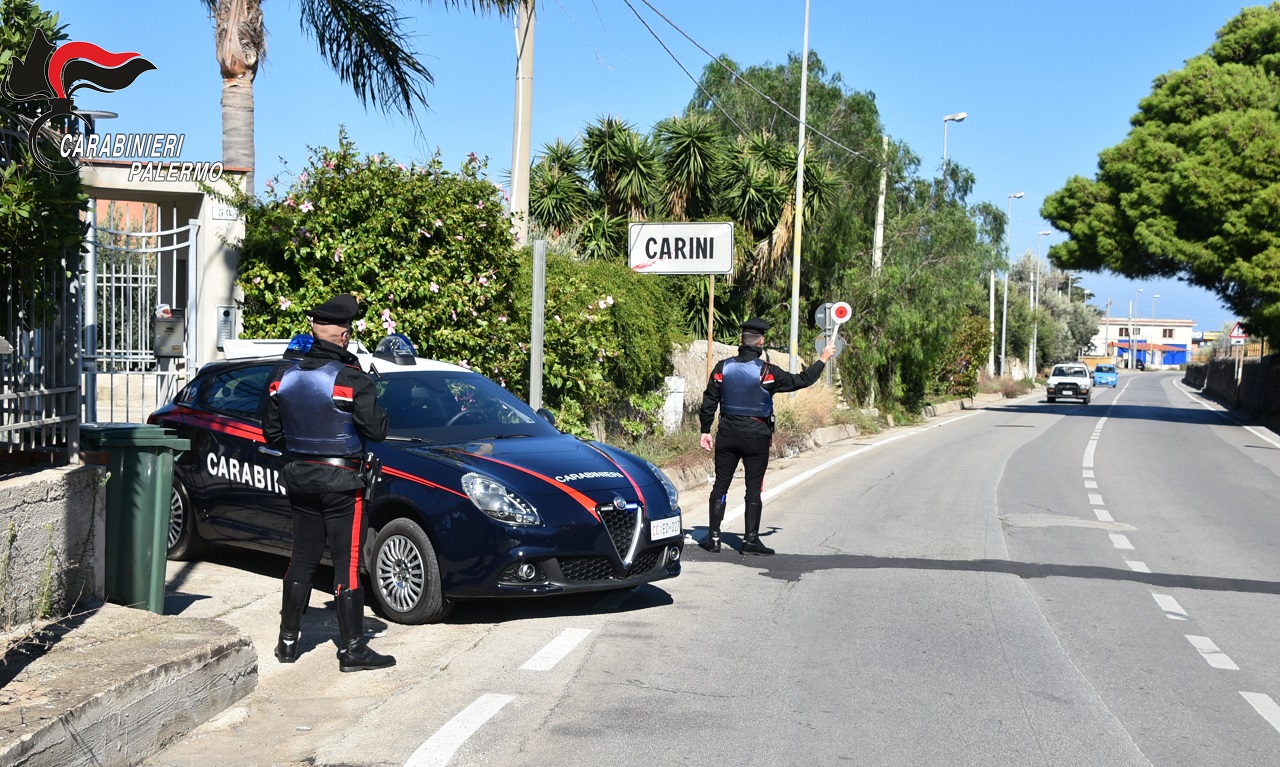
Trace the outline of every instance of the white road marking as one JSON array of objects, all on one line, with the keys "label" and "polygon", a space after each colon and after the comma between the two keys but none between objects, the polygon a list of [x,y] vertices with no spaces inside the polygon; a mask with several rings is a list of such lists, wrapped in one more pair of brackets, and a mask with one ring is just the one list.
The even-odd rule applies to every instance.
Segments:
[{"label": "white road marking", "polygon": [[1133,571],[1141,573],[1151,573],[1150,568],[1144,563],[1140,561],[1129,560],[1125,560],[1126,563]]},{"label": "white road marking", "polygon": [[1091,493],[1088,494],[1089,500],[1090,505],[1095,506],[1101,506],[1105,505],[1100,494]]},{"label": "white road marking", "polygon": [[590,634],[592,630],[582,629],[566,629],[556,638],[550,642],[522,666],[520,670],[543,671],[551,670],[561,660],[565,657]]},{"label": "white road marking", "polygon": [[[977,410],[969,413],[911,431],[895,435],[880,441],[866,445],[834,458],[812,469],[806,471],[772,489],[762,493],[762,502],[767,501],[796,486],[824,471],[848,459],[884,445],[954,423],[987,411]],[[731,522],[745,514],[745,504],[741,503],[726,512],[723,522]]]},{"label": "white road marking", "polygon": [[1175,598],[1169,595],[1159,594],[1153,592],[1152,595],[1158,605],[1166,614],[1167,618],[1178,620],[1186,620],[1188,616],[1184,609],[1178,603]]},{"label": "white road marking", "polygon": [[1094,489],[1098,488],[1097,482],[1092,480],[1087,480],[1083,483],[1086,489]]},{"label": "white road marking", "polygon": [[1118,549],[1131,550],[1135,548],[1130,542],[1125,535],[1119,534],[1109,534],[1114,547]]},{"label": "white road marking", "polygon": [[1184,635],[1212,667],[1227,670],[1239,670],[1238,666],[1224,653],[1220,650],[1212,640],[1207,637],[1191,635]]},{"label": "white road marking", "polygon": [[1240,691],[1240,693],[1261,716],[1278,731],[1280,731],[1280,708],[1272,698],[1265,694]]},{"label": "white road marking", "polygon": [[1115,520],[1109,511],[1105,509],[1093,509],[1099,521],[1106,522],[1114,522]]},{"label": "white road marking", "polygon": [[1095,427],[1095,431],[1100,431],[1103,427],[1108,418],[1104,416],[1100,418]]},{"label": "white road marking", "polygon": [[513,695],[487,694],[482,696],[448,722],[417,749],[405,764],[405,767],[445,767],[457,749],[476,731],[508,703],[515,699]]},{"label": "white road marking", "polygon": [[1096,475],[1093,470],[1085,469],[1083,472],[1083,478],[1092,478]]},{"label": "white road marking", "polygon": [[1236,424],[1275,447],[1280,448],[1280,442],[1270,435],[1258,430],[1254,427],[1245,424],[1233,416],[1221,406],[1207,402],[1202,398],[1176,380],[1173,384],[1182,391],[1190,400]]},{"label": "white road marking", "polygon": [[1097,442],[1096,440],[1090,440],[1085,449],[1082,465],[1085,468],[1092,468],[1094,465],[1094,453],[1096,448]]}]

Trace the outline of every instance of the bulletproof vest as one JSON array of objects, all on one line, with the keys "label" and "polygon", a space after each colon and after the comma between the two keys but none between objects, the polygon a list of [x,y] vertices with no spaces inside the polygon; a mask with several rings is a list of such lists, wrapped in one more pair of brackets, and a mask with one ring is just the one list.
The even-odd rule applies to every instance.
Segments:
[{"label": "bulletproof vest", "polygon": [[337,361],[330,361],[320,368],[312,369],[292,368],[283,375],[276,393],[287,448],[295,453],[341,457],[359,454],[364,446],[351,414],[338,409],[333,402],[334,387],[337,375],[345,365]]},{"label": "bulletproof vest", "polygon": [[722,371],[721,394],[720,408],[722,413],[733,415],[766,418],[773,416],[772,396],[761,384],[765,369],[765,362],[759,359],[743,362],[731,359],[725,362]]}]

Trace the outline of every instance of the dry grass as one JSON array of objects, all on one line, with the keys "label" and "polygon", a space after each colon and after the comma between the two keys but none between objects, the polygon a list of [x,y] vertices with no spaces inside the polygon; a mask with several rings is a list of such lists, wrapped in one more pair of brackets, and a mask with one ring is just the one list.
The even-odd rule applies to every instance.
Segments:
[{"label": "dry grass", "polygon": [[774,398],[774,404],[778,430],[797,433],[806,434],[832,423],[837,407],[836,395],[833,390],[820,383],[797,392],[793,396],[789,394],[780,395]]}]

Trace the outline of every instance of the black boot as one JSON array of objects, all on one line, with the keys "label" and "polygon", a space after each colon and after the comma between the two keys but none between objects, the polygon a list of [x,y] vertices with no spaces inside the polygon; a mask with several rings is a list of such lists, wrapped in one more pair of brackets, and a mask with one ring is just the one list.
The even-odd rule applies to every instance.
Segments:
[{"label": "black boot", "polygon": [[709,514],[708,533],[702,547],[710,553],[719,553],[721,549],[720,528],[724,516],[726,501],[722,498],[718,500],[712,499],[709,505]]},{"label": "black boot", "polygon": [[765,546],[759,539],[759,530],[762,514],[762,502],[751,503],[747,502],[745,509],[744,518],[745,532],[742,545],[742,552],[766,555],[771,555],[775,553],[774,549]]},{"label": "black boot", "polygon": [[343,589],[336,595],[335,602],[337,612],[340,636],[339,648],[337,654],[341,672],[350,672],[391,667],[397,663],[394,657],[377,653],[369,648],[363,633],[363,589]]},{"label": "black boot", "polygon": [[280,631],[274,654],[280,663],[294,663],[299,655],[300,623],[308,605],[311,588],[310,584],[293,581],[284,581],[283,588]]}]

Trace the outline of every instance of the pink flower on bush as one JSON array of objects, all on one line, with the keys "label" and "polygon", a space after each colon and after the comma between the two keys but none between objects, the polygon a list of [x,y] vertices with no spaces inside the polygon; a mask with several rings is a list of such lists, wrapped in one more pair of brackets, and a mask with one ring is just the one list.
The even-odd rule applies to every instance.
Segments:
[{"label": "pink flower on bush", "polygon": [[428,238],[432,237],[431,236],[429,232],[427,230],[423,229],[418,229],[419,233],[424,236]]},{"label": "pink flower on bush", "polygon": [[440,290],[440,286],[434,281],[430,283],[429,288],[433,293],[438,293]]},{"label": "pink flower on bush", "polygon": [[273,180],[267,180],[265,183],[266,188],[269,190],[273,189],[274,185],[274,184]]},{"label": "pink flower on bush", "polygon": [[259,284],[263,281],[261,277],[254,277],[252,281],[254,285],[255,284]]},{"label": "pink flower on bush", "polygon": [[455,322],[457,319],[457,315],[456,310],[451,310],[451,317]]},{"label": "pink flower on bush", "polygon": [[372,163],[376,164],[380,163],[382,158],[380,154],[376,155],[374,155],[371,159]]},{"label": "pink flower on bush", "polygon": [[438,228],[443,226],[443,221],[440,219],[436,219],[434,222],[434,226]]},{"label": "pink flower on bush", "polygon": [[497,318],[499,322],[507,323],[508,319],[505,315],[502,315]]},{"label": "pink flower on bush", "polygon": [[605,300],[607,305],[611,306],[614,304],[614,300],[612,296],[607,296]]},{"label": "pink flower on bush", "polygon": [[355,328],[358,332],[362,332],[366,330],[367,324],[364,319],[359,319],[354,324]]},{"label": "pink flower on bush", "polygon": [[325,168],[332,170],[336,168],[335,163],[331,160],[325,163]]},{"label": "pink flower on bush", "polygon": [[313,204],[309,201],[304,201],[299,208],[300,212],[311,212],[313,209]]},{"label": "pink flower on bush", "polygon": [[397,163],[396,166],[399,170],[403,171],[407,170],[406,166],[405,165],[401,163]]},{"label": "pink flower on bush", "polygon": [[286,198],[284,205],[292,207],[295,207],[296,205],[291,195]]},{"label": "pink flower on bush", "polygon": [[480,285],[487,285],[488,281],[487,277],[483,276],[481,276],[478,281]]},{"label": "pink flower on bush", "polygon": [[303,172],[298,179],[299,183],[306,184],[309,179],[309,173]]},{"label": "pink flower on bush", "polygon": [[381,318],[384,322],[390,320],[392,316],[392,311],[388,308],[382,310],[381,314]]},{"label": "pink flower on bush", "polygon": [[459,241],[463,241],[464,240],[464,236],[460,234],[459,235],[455,235],[455,239]]},{"label": "pink flower on bush", "polygon": [[465,369],[471,370],[471,367],[468,360],[464,359],[459,362],[459,366]]},{"label": "pink flower on bush", "polygon": [[485,202],[481,201],[477,203],[477,209],[483,209],[485,206]]},{"label": "pink flower on bush", "polygon": [[334,259],[335,263],[341,261],[342,255],[342,249],[340,245],[336,250],[334,255]]},{"label": "pink flower on bush", "polygon": [[279,299],[279,305],[281,310],[287,310],[291,305],[291,301],[283,296],[282,295]]}]

